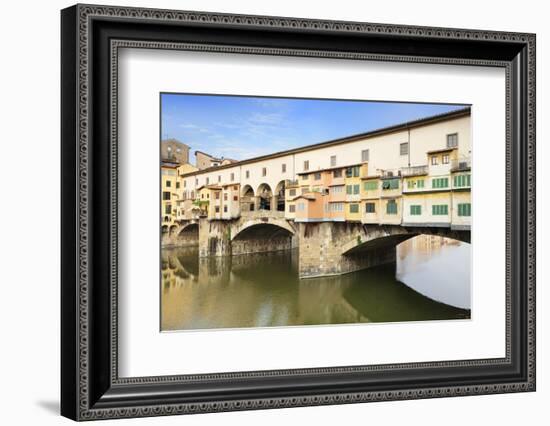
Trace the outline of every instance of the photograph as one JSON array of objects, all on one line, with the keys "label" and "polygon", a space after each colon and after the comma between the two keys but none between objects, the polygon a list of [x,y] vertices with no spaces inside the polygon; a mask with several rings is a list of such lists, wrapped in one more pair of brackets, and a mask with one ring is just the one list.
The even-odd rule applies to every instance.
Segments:
[{"label": "photograph", "polygon": [[322,99],[164,92],[160,94],[160,132],[159,143],[160,184],[159,193],[161,265],[160,278],[160,331],[169,331],[432,321],[467,320],[472,319],[471,199],[472,170],[471,105],[401,102],[378,100]]}]

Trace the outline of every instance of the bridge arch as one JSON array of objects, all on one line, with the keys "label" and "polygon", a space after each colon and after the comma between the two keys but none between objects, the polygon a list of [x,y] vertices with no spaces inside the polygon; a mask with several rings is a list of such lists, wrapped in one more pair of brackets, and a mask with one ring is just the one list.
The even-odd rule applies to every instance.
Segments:
[{"label": "bridge arch", "polygon": [[351,255],[370,250],[394,247],[411,238],[421,235],[431,235],[454,239],[463,242],[470,243],[470,231],[458,231],[447,228],[433,227],[419,227],[387,226],[381,226],[371,227],[364,225],[361,232],[342,245],[341,252],[342,255]]},{"label": "bridge arch", "polygon": [[253,220],[249,220],[234,229],[231,236],[231,240],[244,239],[251,236],[256,231],[258,236],[267,237],[267,238],[285,235],[293,237],[297,231],[284,219],[278,220],[269,220],[255,219]]}]

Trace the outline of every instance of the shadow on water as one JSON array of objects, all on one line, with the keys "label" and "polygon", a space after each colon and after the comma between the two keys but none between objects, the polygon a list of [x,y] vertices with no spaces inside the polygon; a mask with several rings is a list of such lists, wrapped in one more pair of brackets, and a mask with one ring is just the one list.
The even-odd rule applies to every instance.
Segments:
[{"label": "shadow on water", "polygon": [[395,279],[396,268],[395,264],[383,266],[339,276],[302,280],[298,278],[296,250],[228,257],[199,258],[197,248],[162,250],[162,305],[161,330],[177,330],[331,324],[460,319],[469,318],[471,312],[431,300]]}]

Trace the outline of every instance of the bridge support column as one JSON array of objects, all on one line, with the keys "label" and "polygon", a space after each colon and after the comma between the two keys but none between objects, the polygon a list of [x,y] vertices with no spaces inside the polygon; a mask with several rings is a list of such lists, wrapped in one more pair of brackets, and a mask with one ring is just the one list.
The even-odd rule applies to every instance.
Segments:
[{"label": "bridge support column", "polygon": [[324,223],[300,223],[298,227],[299,255],[299,278],[305,278],[343,274],[396,261],[396,253],[395,244],[387,247],[380,247],[374,250],[347,255],[342,254],[343,249],[350,241],[364,234],[361,224],[347,223]]},{"label": "bridge support column", "polygon": [[209,221],[205,218],[201,218],[199,222],[199,257],[218,256],[222,256],[231,255],[231,223],[224,221]]},{"label": "bridge support column", "polygon": [[277,211],[278,201],[278,196],[274,195],[271,199],[270,208],[271,211]]}]

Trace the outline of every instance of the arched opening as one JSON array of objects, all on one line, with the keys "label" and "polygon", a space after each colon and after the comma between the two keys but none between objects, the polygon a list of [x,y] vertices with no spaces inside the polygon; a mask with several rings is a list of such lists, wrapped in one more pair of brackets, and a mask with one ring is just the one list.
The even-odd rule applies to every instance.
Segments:
[{"label": "arched opening", "polygon": [[177,226],[176,225],[172,225],[171,227],[170,225],[169,231],[169,235],[170,237],[175,236],[177,230]]},{"label": "arched opening", "polygon": [[169,230],[167,225],[163,225],[161,229],[163,235],[165,235],[168,233],[168,229]]},{"label": "arched opening", "polygon": [[285,210],[285,188],[286,182],[283,180],[277,184],[276,191],[277,210],[278,211],[284,212]]},{"label": "arched opening", "polygon": [[232,247],[232,254],[236,255],[252,253],[271,252],[292,249],[292,243],[293,233],[289,230],[277,225],[268,223],[260,223],[248,227],[236,234],[231,243]]},{"label": "arched opening", "polygon": [[182,228],[178,234],[177,238],[178,240],[178,245],[183,246],[189,246],[198,245],[199,235],[199,225],[196,223],[191,223]]},{"label": "arched opening", "polygon": [[248,184],[243,186],[241,193],[240,204],[241,208],[241,212],[245,213],[247,212],[251,212],[255,210],[255,196],[253,188]]},{"label": "arched opening", "polygon": [[259,199],[259,210],[271,210],[273,194],[271,187],[267,183],[263,183],[259,185],[257,192],[257,196]]}]

